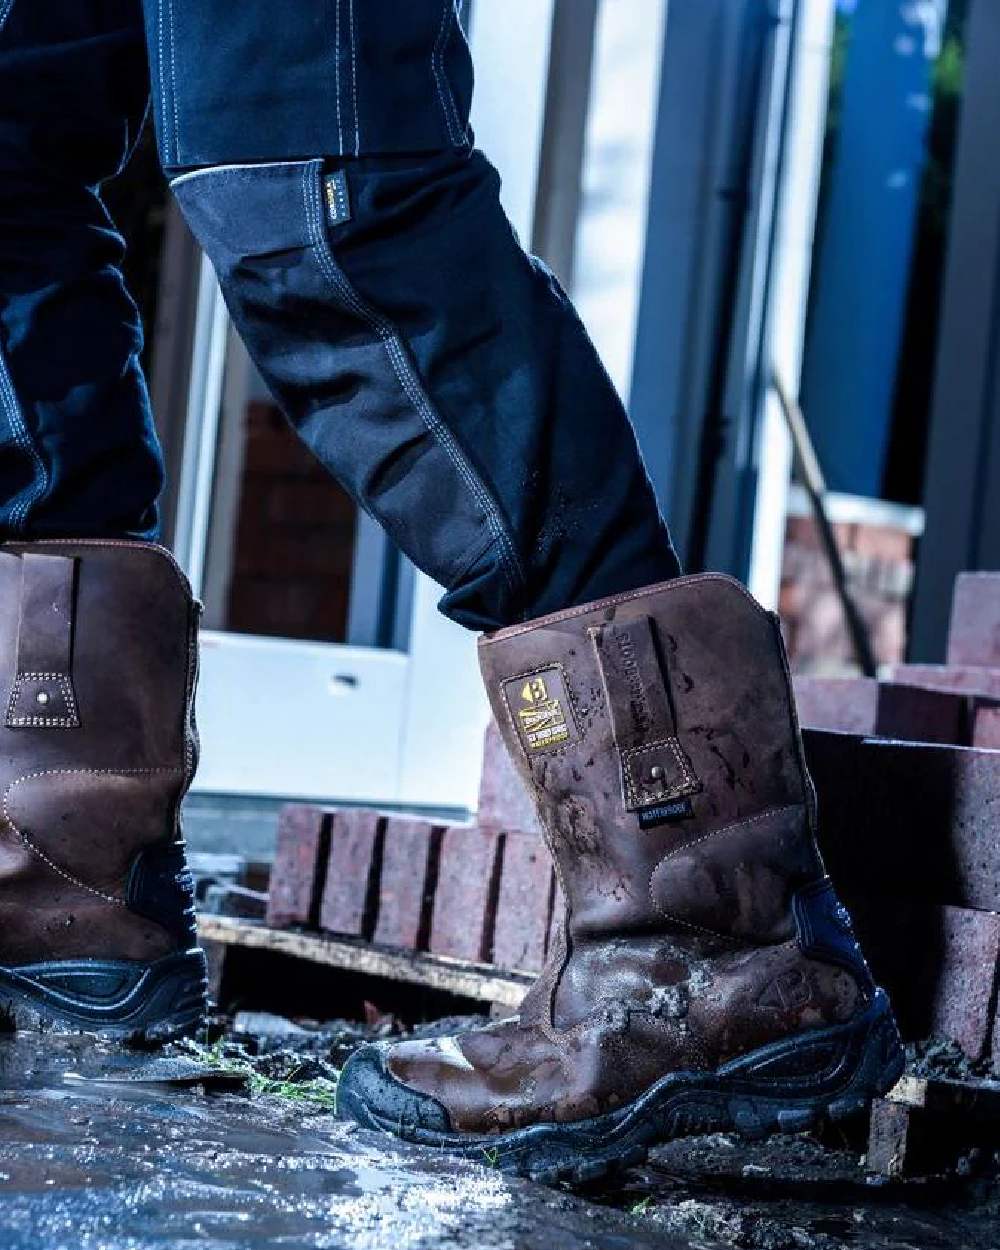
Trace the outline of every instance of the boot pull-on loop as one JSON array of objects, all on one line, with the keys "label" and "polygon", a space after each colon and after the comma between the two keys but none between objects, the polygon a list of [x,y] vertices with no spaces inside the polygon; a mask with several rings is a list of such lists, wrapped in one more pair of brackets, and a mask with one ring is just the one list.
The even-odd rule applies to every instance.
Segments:
[{"label": "boot pull-on loop", "polygon": [[642,827],[691,814],[687,797],[703,789],[677,736],[676,722],[667,680],[657,651],[653,620],[647,616],[639,616],[588,629],[601,673],[616,747],[620,758],[624,810],[637,813]]},{"label": "boot pull-on loop", "polygon": [[21,558],[22,568],[17,652],[15,678],[7,708],[5,724],[7,728],[76,728],[80,726],[78,707],[72,679],[72,653],[76,559],[55,555],[24,553]]}]

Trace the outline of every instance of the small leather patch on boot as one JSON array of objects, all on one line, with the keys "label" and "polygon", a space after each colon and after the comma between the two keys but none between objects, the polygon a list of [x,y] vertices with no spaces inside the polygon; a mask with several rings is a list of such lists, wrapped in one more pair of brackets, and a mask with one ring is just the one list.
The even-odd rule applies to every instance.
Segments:
[{"label": "small leather patch on boot", "polygon": [[685,797],[674,800],[670,802],[641,810],[637,815],[640,827],[645,830],[667,823],[693,818],[693,807],[690,799]]},{"label": "small leather patch on boot", "polygon": [[79,719],[75,697],[71,682],[68,675],[48,672],[31,672],[17,674],[8,705],[6,723],[7,728],[79,728]]},{"label": "small leather patch on boot", "polygon": [[68,729],[80,727],[80,718],[72,677],[72,649],[76,562],[73,558],[29,552],[21,556],[22,576],[16,670],[6,711],[6,728],[47,728]]},{"label": "small leather patch on boot", "polygon": [[656,647],[653,621],[647,616],[613,621],[590,631],[603,681],[615,741],[620,757],[625,811],[648,814],[646,826],[685,816],[691,812],[673,809],[673,804],[702,789],[691,763],[678,738],[670,692]]},{"label": "small leather patch on boot", "polygon": [[580,736],[562,666],[556,664],[508,679],[502,683],[502,692],[511,722],[526,753],[530,757],[538,753],[563,747],[579,740]]}]

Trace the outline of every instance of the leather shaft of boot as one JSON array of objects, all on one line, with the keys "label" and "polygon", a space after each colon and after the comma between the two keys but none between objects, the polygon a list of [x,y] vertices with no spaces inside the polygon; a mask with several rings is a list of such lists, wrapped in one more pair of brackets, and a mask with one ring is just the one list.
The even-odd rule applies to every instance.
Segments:
[{"label": "leather shaft of boot", "polygon": [[[13,964],[84,957],[151,960],[181,945],[188,920],[144,906],[143,893],[162,869],[178,863],[178,809],[197,762],[192,710],[196,666],[197,608],[183,576],[168,552],[149,544],[95,541],[8,544],[0,548],[0,682],[4,690],[0,727],[0,963]],[[170,880],[166,897],[182,902],[179,886]]]},{"label": "leather shaft of boot", "polygon": [[708,575],[679,580],[577,608],[482,638],[480,656],[486,686],[508,750],[535,799],[566,899],[568,921],[518,1016],[454,1038],[404,1042],[392,1048],[387,1063],[390,1078],[437,1101],[457,1131],[490,1133],[544,1121],[573,1121],[629,1102],[668,1072],[713,1071],[728,1060],[803,1032],[849,1021],[864,1000],[867,971],[825,876],[814,838],[814,796],[805,768],[778,623],[730,578]]},{"label": "leather shaft of boot", "polygon": [[486,683],[507,748],[537,803],[567,900],[573,938],[667,930],[697,931],[743,941],[773,943],[794,936],[791,897],[797,889],[824,874],[812,832],[813,795],[804,766],[778,624],[733,579],[707,574],[577,609],[483,638],[479,651]]}]

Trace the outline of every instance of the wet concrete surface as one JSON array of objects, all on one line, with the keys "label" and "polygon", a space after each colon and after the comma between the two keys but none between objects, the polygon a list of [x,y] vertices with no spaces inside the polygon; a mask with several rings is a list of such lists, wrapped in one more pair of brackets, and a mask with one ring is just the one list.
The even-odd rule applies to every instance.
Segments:
[{"label": "wet concrete surface", "polygon": [[[720,1245],[760,1250],[992,1250],[1000,1248],[1000,1157],[981,1150],[945,1176],[888,1181],[865,1174],[862,1129],[821,1140],[806,1134],[750,1144],[722,1135],[681,1140],[655,1150],[648,1164],[630,1171],[613,1187],[576,1194],[545,1189],[340,1123],[331,1114],[336,1071],[350,1047],[373,1028],[341,1025],[331,1033],[284,1030],[256,1017],[262,1035],[143,1054],[80,1037],[0,1037],[0,1250],[320,1250],[423,1250],[430,1247],[535,1250],[711,1249]],[[458,1020],[437,1022],[429,1031],[454,1028]]]},{"label": "wet concrete surface", "polygon": [[620,1212],[500,1175],[487,1167],[462,1163],[341,1124],[321,1104],[269,1094],[250,1097],[189,1083],[190,1069],[170,1074],[148,1056],[122,1054],[79,1039],[22,1037],[0,1040],[0,1247],[4,1250],[250,1250],[274,1247],[307,1250],[421,1250],[427,1247],[475,1247],[484,1250],[624,1250],[628,1247],[686,1248],[695,1243]]},{"label": "wet concrete surface", "polygon": [[633,1210],[644,1225],[695,1240],[700,1237],[747,1250],[998,1250],[1000,1246],[1000,1196],[993,1160],[978,1159],[979,1176],[944,1175],[891,1181],[866,1174],[860,1151],[802,1135],[749,1144],[727,1134],[677,1141],[653,1151],[649,1164],[630,1173],[624,1186],[598,1198]]}]

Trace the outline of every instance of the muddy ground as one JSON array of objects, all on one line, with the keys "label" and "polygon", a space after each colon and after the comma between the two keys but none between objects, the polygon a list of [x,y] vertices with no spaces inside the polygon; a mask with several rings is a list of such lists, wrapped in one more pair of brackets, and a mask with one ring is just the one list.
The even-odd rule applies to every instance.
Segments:
[{"label": "muddy ground", "polygon": [[[279,1246],[297,1250],[422,1250],[429,1246],[547,1250],[733,1246],[757,1250],[996,1250],[1000,1245],[999,1158],[983,1147],[956,1156],[953,1166],[935,1177],[889,1181],[864,1172],[862,1128],[824,1140],[804,1134],[752,1145],[727,1136],[692,1138],[656,1150],[647,1164],[631,1171],[612,1189],[548,1190],[340,1124],[332,1115],[337,1070],[359,1039],[397,1032],[393,1019],[372,1020],[366,1028],[337,1023],[319,1028],[255,1014],[238,1017],[212,1042],[145,1054],[76,1038],[0,1037],[0,1250],[254,1250]],[[962,1060],[941,1048],[910,1059],[937,1072]],[[454,1027],[450,1020],[424,1031]]]}]

